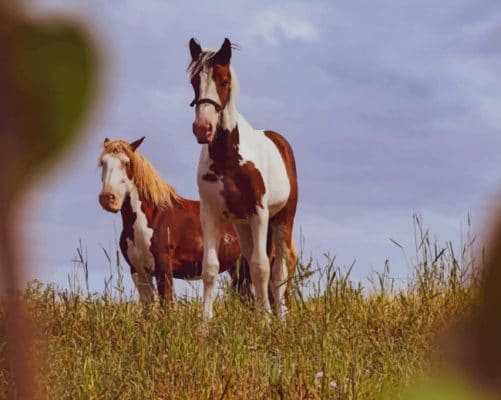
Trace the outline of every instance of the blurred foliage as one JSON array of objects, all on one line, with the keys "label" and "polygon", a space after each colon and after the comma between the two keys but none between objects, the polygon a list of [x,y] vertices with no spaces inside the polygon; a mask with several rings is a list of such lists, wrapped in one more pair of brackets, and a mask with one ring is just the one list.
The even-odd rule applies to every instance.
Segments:
[{"label": "blurred foliage", "polygon": [[18,243],[24,242],[19,233],[19,198],[32,176],[39,172],[74,139],[87,111],[96,88],[97,69],[96,54],[88,35],[81,27],[70,21],[33,19],[21,7],[21,1],[0,1],[0,254],[0,281],[2,285],[2,299],[5,312],[4,330],[6,342],[4,359],[9,367],[13,382],[5,393],[12,398],[33,399],[33,358],[31,353],[33,328],[16,294],[25,270]]},{"label": "blurred foliage", "polygon": [[485,389],[473,384],[467,376],[463,376],[440,374],[433,378],[420,383],[408,391],[405,395],[401,397],[401,400],[492,400],[498,398],[492,393],[487,392]]},{"label": "blurred foliage", "polygon": [[61,20],[33,20],[18,13],[4,13],[0,12],[0,47],[4,61],[0,67],[0,144],[2,188],[13,195],[22,188],[26,179],[64,149],[77,134],[95,91],[97,78],[96,53],[83,29],[74,23]]}]

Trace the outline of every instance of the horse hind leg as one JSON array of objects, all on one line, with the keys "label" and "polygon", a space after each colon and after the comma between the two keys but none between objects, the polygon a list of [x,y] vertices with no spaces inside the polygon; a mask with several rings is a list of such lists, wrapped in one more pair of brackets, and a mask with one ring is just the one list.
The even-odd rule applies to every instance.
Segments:
[{"label": "horse hind leg", "polygon": [[270,287],[274,300],[275,308],[280,318],[284,318],[287,312],[288,295],[287,286],[289,277],[294,275],[297,262],[297,252],[292,237],[292,231],[296,205],[294,201],[290,199],[288,203],[280,212],[270,219],[270,223],[272,230],[272,237],[275,253],[273,263],[271,269],[271,276]]},{"label": "horse hind leg", "polygon": [[287,312],[287,308],[285,300],[285,296],[289,272],[288,261],[290,257],[290,250],[285,240],[286,232],[285,233],[286,227],[282,224],[275,225],[272,225],[272,237],[274,242],[275,254],[271,268],[270,290],[272,294],[274,307],[279,317],[284,318]]},{"label": "horse hind leg", "polygon": [[293,290],[296,284],[293,280],[296,270],[298,259],[297,249],[295,245],[294,241],[291,241],[291,246],[289,252],[289,256],[287,261],[288,273],[288,281],[286,290],[284,295],[285,297],[285,301],[287,306],[290,304],[291,290]]},{"label": "horse hind leg", "polygon": [[[252,233],[249,226],[240,225],[235,227],[238,235],[241,248],[246,248],[242,252],[243,254],[238,261],[238,265],[231,269],[230,270],[232,289],[239,293],[241,299],[247,302],[252,302],[254,299],[254,289],[252,282],[249,263],[246,261],[251,258],[252,250]],[[271,224],[268,229],[266,249],[269,261],[271,266],[273,261],[275,252],[275,247],[272,239]],[[273,300],[271,289],[269,289],[268,296],[271,304]]]},{"label": "horse hind leg", "polygon": [[[237,271],[238,275],[231,272],[233,285],[234,289],[236,283],[238,291],[245,300],[253,300],[255,296],[254,287],[252,283],[251,272],[249,262],[251,258],[253,247],[252,233],[249,225],[235,225],[234,227],[237,234],[240,248],[241,249],[242,257],[240,257],[239,269]],[[234,281],[234,275],[236,279]]]},{"label": "horse hind leg", "polygon": [[[292,241],[292,245],[288,252],[289,256],[287,258],[287,283],[283,295],[286,307],[290,305],[291,296],[291,292],[294,288],[295,283],[292,280],[295,274],[296,269],[298,261],[298,256],[296,247],[294,241]],[[273,295],[272,288],[273,283],[270,279],[269,295],[272,308],[276,310],[276,305],[275,296],[278,294]],[[273,268],[275,258],[275,254],[274,245],[270,257],[270,264]]]}]

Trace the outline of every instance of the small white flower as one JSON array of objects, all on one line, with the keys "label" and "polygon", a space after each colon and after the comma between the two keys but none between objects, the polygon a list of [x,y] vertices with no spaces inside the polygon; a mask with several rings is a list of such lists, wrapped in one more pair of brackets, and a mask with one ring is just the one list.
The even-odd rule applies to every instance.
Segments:
[{"label": "small white flower", "polygon": [[333,380],[333,382],[332,380],[329,384],[329,388],[333,390],[337,388],[337,382]]},{"label": "small white flower", "polygon": [[324,376],[324,372],[322,371],[320,371],[316,373],[315,376],[317,380],[321,380]]}]

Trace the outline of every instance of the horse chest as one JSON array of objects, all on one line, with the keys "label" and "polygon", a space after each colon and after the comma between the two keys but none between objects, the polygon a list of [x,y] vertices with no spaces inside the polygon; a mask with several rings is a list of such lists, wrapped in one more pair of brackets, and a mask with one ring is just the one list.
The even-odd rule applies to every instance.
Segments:
[{"label": "horse chest", "polygon": [[[223,216],[235,223],[246,223],[249,217],[258,213],[260,209],[267,207],[272,215],[279,211],[285,203],[289,194],[289,184],[283,161],[275,145],[260,131],[252,132],[252,140],[245,146],[239,145],[239,131],[230,134],[226,134],[220,143],[214,144],[220,148],[211,150],[207,147],[202,150],[198,173],[198,180],[201,197],[213,204],[213,208],[218,209]],[[269,180],[274,181],[273,185],[266,185]]]},{"label": "horse chest", "polygon": [[142,268],[153,273],[155,264],[153,255],[151,252],[151,242],[154,230],[148,226],[148,222],[146,216],[140,206],[140,201],[138,201],[134,204],[132,204],[132,212],[135,217],[134,221],[128,230],[128,234],[125,239],[127,256],[130,262],[137,268]]}]

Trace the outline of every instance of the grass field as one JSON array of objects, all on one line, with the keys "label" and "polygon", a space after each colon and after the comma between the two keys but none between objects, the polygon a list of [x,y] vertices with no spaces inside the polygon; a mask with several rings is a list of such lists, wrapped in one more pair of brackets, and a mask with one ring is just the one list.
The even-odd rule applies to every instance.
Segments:
[{"label": "grass field", "polygon": [[[416,254],[413,258],[414,270],[404,284],[394,285],[386,269],[365,287],[350,280],[350,270],[338,267],[328,258],[320,268],[308,262],[301,264],[290,294],[290,310],[285,324],[273,320],[268,324],[227,289],[216,303],[214,320],[205,328],[199,320],[200,303],[198,299],[178,298],[176,305],[163,308],[158,305],[144,308],[122,293],[120,277],[111,279],[104,294],[90,294],[76,287],[69,290],[61,290],[33,281],[23,296],[36,325],[36,343],[33,353],[39,361],[38,381],[41,398],[56,399],[274,399],[322,399],[374,399],[394,395],[419,377],[428,374],[434,363],[440,363],[434,343],[437,333],[473,308],[476,290],[475,265],[470,242],[455,251],[450,244],[443,247],[430,243],[429,236],[416,219],[417,235]],[[0,376],[3,398],[9,389],[9,377],[4,364]]]}]

